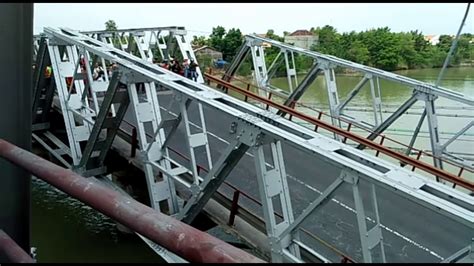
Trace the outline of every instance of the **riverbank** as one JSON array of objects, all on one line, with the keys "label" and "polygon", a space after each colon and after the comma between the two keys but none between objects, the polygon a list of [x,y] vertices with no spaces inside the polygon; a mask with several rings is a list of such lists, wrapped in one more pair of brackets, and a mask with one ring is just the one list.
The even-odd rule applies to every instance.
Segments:
[{"label": "riverbank", "polygon": [[[427,70],[433,70],[439,73],[442,68],[440,67],[434,67],[432,68],[426,68],[404,69],[398,69],[394,71],[386,71],[388,72],[400,74],[404,75],[406,73]],[[354,70],[349,69],[345,69],[341,72],[336,71],[336,75],[340,76],[353,77],[360,77],[364,75],[359,72]],[[448,69],[455,69],[474,68],[474,62],[470,63],[466,63],[454,66],[449,66]],[[254,76],[250,75],[244,76],[235,74],[234,77],[235,80],[241,80],[252,81]],[[223,76],[224,72],[220,70],[212,69],[212,75],[219,76]],[[302,71],[297,73],[298,76],[302,76],[306,75],[309,71]],[[285,78],[287,75],[274,75],[273,78]],[[207,68],[206,73],[209,73],[209,70]]]}]

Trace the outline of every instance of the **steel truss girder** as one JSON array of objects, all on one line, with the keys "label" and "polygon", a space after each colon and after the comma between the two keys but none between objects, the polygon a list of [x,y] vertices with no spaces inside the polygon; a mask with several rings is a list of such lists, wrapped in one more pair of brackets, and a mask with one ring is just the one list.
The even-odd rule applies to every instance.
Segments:
[{"label": "steel truss girder", "polygon": [[[119,81],[122,74],[119,72],[114,72],[113,76],[100,107],[100,110],[94,124],[85,148],[79,165],[74,168],[86,176],[93,175],[97,175],[98,171],[93,171],[94,168],[101,168],[104,174],[105,170],[102,165],[103,165],[107,153],[111,146],[121,122],[124,116],[130,101],[126,89],[119,88]],[[108,117],[115,103],[119,105],[118,111],[115,116]],[[86,174],[90,172],[95,174]],[[104,134],[105,133],[105,136],[100,136]]]},{"label": "steel truss girder", "polygon": [[380,219],[378,211],[377,200],[375,189],[375,187],[372,183],[371,188],[372,192],[371,194],[374,206],[376,219],[376,225],[372,229],[368,230],[367,229],[366,217],[363,203],[359,188],[359,179],[356,177],[352,177],[353,181],[352,186],[358,224],[364,262],[371,263],[372,259],[371,250],[378,245],[380,246],[382,258],[382,262],[386,262],[384,249],[383,242],[383,238],[381,229],[380,224]]},{"label": "steel truss girder", "polygon": [[[400,182],[405,179],[415,179],[419,178],[428,184],[442,190],[449,190],[452,196],[464,198],[465,194],[439,185],[430,181],[423,177],[392,164],[387,162],[333,141],[315,133],[311,130],[274,115],[248,103],[242,102],[227,95],[213,90],[209,87],[186,80],[180,76],[121,51],[114,50],[121,58],[105,50],[98,50],[96,46],[103,46],[104,44],[70,30],[56,30],[48,27],[44,30],[52,36],[81,46],[96,51],[103,57],[149,78],[162,86],[171,90],[183,93],[196,101],[213,108],[218,109],[227,114],[237,118],[243,118],[269,134],[297,148],[311,153],[316,152],[314,156],[318,157],[334,165],[342,168],[347,167],[352,170],[361,172],[361,176],[373,183],[385,184],[390,187],[398,185],[387,180],[392,176],[390,172],[395,170],[398,174]],[[340,148],[367,160],[386,167],[388,171],[383,176],[372,170],[367,171],[365,167],[361,168],[352,160],[333,155],[333,151]],[[308,140],[278,128],[278,124],[293,128],[305,135],[315,137]],[[324,149],[318,149],[313,143],[318,143],[322,139],[331,143],[330,148]],[[460,208],[448,208],[444,211],[456,213],[453,217],[461,215]],[[406,189],[401,188],[396,191],[409,198],[419,193],[413,193],[405,194]],[[267,121],[271,121],[271,125],[250,114],[258,114]],[[94,45],[84,43],[85,40],[92,41]],[[230,102],[232,106],[225,104],[222,100]],[[246,110],[245,114],[236,107]],[[174,82],[179,79],[179,84]],[[68,35],[61,32],[66,31]],[[426,201],[422,199],[419,203]],[[430,200],[431,203],[438,202]],[[215,99],[223,99],[218,101]],[[384,176],[388,178],[380,178]]]},{"label": "steel truss girder", "polygon": [[39,42],[36,59],[36,67],[33,73],[33,84],[32,117],[32,130],[35,131],[41,129],[49,128],[48,121],[48,116],[54,94],[55,85],[53,77],[47,78],[43,75],[46,69],[51,63],[50,57],[46,43],[46,38],[42,37],[38,42]]},{"label": "steel truss girder", "polygon": [[[293,51],[284,51],[284,58],[285,62],[288,85],[290,90],[290,93],[293,92],[293,86],[298,86],[298,81],[296,73],[296,68],[294,55]],[[288,57],[288,54],[290,54],[291,58]]]},{"label": "steel truss girder", "polygon": [[[289,51],[310,57],[320,64],[320,68],[325,70],[325,78],[328,90],[329,100],[329,108],[333,125],[341,125],[335,121],[342,117],[363,128],[368,129],[379,134],[387,128],[399,117],[404,113],[398,113],[399,109],[384,121],[382,114],[380,86],[379,80],[383,79],[396,82],[409,87],[414,90],[414,93],[430,95],[434,97],[443,97],[457,102],[474,106],[474,99],[467,97],[463,94],[424,82],[419,81],[381,70],[369,67],[332,56],[318,53],[289,45],[273,40],[252,35],[246,36],[246,42],[248,46],[252,45],[257,46],[254,48],[263,47],[264,42],[280,49],[285,55]],[[374,120],[375,124],[371,125],[364,121],[360,121],[352,117],[343,114],[344,108],[357,94],[368,80],[370,84],[370,91],[372,98]],[[337,94],[337,88],[335,81],[331,80],[331,72],[333,67],[344,67],[359,71],[365,74],[364,78],[360,82],[349,94],[347,98],[344,102],[340,103],[338,99],[334,97],[334,93]],[[436,143],[437,136],[431,136],[434,129],[430,130],[430,137],[436,150],[432,150],[436,157],[437,157],[460,164],[470,169],[471,167],[460,159],[454,157],[447,152],[442,145]],[[260,75],[255,77],[258,84],[260,79],[266,81],[258,86],[266,92],[278,93],[282,91],[269,84],[269,78],[271,75],[265,72]],[[287,97],[285,105],[289,106],[299,99],[305,90],[301,90],[299,97],[295,97],[297,91],[283,96]],[[442,161],[439,159],[434,159],[434,165],[442,169]],[[437,119],[435,111],[428,118],[432,122]],[[371,139],[377,136],[374,132],[368,136]],[[456,136],[462,135],[465,130],[461,129]],[[287,74],[292,71],[287,64]],[[254,62],[260,60],[253,56]],[[309,78],[310,73],[308,73],[305,78]],[[278,114],[283,114],[280,110]],[[364,147],[359,145],[359,149]],[[293,88],[289,85],[290,90]],[[273,63],[277,62],[277,58]],[[267,77],[266,79],[260,77]]]},{"label": "steel truss girder", "polygon": [[[48,48],[54,74],[53,75],[57,89],[69,142],[69,147],[71,151],[71,156],[73,161],[73,165],[78,165],[82,156],[82,152],[80,143],[88,140],[92,129],[91,124],[93,114],[88,110],[89,104],[87,100],[82,101],[82,96],[84,92],[84,83],[74,79],[77,72],[80,58],[74,45],[64,45],[64,53],[61,52],[58,44],[51,43],[51,40],[49,40]],[[76,125],[74,118],[75,114],[82,117],[82,125]],[[66,82],[67,78],[74,78],[69,86]],[[75,88],[75,92],[72,91],[73,85]]]},{"label": "steel truss girder", "polygon": [[313,201],[308,206],[284,231],[279,234],[278,239],[282,239],[295,232],[300,224],[310,215],[328,203],[335,191],[345,182],[352,185],[354,201],[356,206],[356,214],[359,228],[359,232],[364,262],[372,262],[371,250],[376,246],[380,244],[382,258],[382,262],[386,262],[384,249],[382,241],[382,232],[380,226],[381,225],[377,204],[377,198],[375,192],[375,187],[372,183],[371,188],[372,192],[371,196],[375,210],[376,224],[372,229],[368,230],[367,229],[366,219],[364,205],[359,190],[359,181],[358,177],[353,175],[349,172],[343,170],[338,178],[325,189],[320,196]]},{"label": "steel truss girder", "polygon": [[[373,140],[383,132],[392,124],[399,118],[411,107],[417,102],[417,94],[416,92],[406,101],[389,117],[381,124],[376,127],[373,131],[366,139]],[[359,149],[363,149],[366,147],[362,144],[357,147]]]},{"label": "steel truss girder", "polygon": [[239,49],[237,54],[234,58],[222,77],[222,79],[228,82],[230,81],[235,74],[238,69],[238,68],[245,59],[246,58],[250,51],[250,47],[244,42]]},{"label": "steel truss girder", "polygon": [[[217,110],[232,117],[242,120],[264,134],[271,139],[294,147],[330,164],[343,169],[373,184],[387,189],[418,204],[473,228],[474,214],[464,207],[421,188],[429,188],[449,195],[467,205],[471,204],[469,196],[453,189],[443,186],[391,163],[379,159],[315,133],[311,130],[295,124],[274,114],[263,111],[257,107],[213,90],[206,86],[193,82],[143,60],[116,49],[110,48],[105,44],[70,30],[57,30],[50,28],[45,29],[50,38],[73,44],[95,53],[109,61],[115,62],[122,68],[128,70],[136,76],[143,76],[151,84],[155,83],[178,94],[182,94],[196,102]],[[380,166],[387,170],[382,173],[360,162],[365,161]],[[292,133],[281,128],[280,125],[295,130],[298,134]],[[283,249],[283,254],[287,254],[287,250]],[[306,135],[310,138],[302,138]]]},{"label": "steel truss girder", "polygon": [[[273,166],[272,170],[267,170],[267,166],[263,146],[262,144],[258,145],[253,148],[254,154],[254,159],[257,171],[257,178],[264,216],[267,234],[269,238],[271,252],[272,262],[282,262],[286,259],[292,262],[298,262],[301,258],[299,247],[292,240],[299,240],[298,234],[296,233],[290,237],[286,237],[280,238],[279,235],[294,222],[293,211],[289,191],[282,149],[280,140],[272,140],[270,144]],[[272,200],[276,197],[279,199],[280,205],[282,209],[283,221],[278,223],[275,216],[275,207]],[[290,249],[286,252],[287,248]]]},{"label": "steel truss girder", "polygon": [[434,95],[440,97],[444,97],[459,102],[472,106],[474,106],[474,99],[467,97],[464,94],[452,91],[448,89],[406,77],[401,76],[393,73],[370,67],[332,56],[323,54],[286,44],[271,39],[259,37],[255,35],[245,35],[246,41],[251,42],[269,43],[273,46],[289,50],[308,56],[317,60],[330,62],[331,64],[356,70],[370,74],[374,77],[376,77],[400,83],[413,88],[418,91]]},{"label": "steel truss girder", "polygon": [[[174,51],[175,49],[173,40],[176,40],[179,49],[183,59],[193,59],[198,65],[198,62],[191,45],[191,42],[188,37],[187,32],[184,27],[172,26],[174,27],[159,27],[149,28],[127,29],[119,29],[112,31],[93,31],[81,32],[103,42],[107,43],[110,47],[114,47],[114,41],[118,41],[120,44],[120,49],[132,53],[137,51],[140,57],[150,62],[153,62],[153,55],[152,48],[157,48],[162,58],[169,59],[174,56]],[[198,75],[197,82],[204,83],[203,76],[199,67],[197,67],[196,71]],[[167,43],[164,39],[163,32],[167,32],[169,36]],[[125,44],[121,41],[125,38],[127,40]],[[131,46],[133,42],[136,46],[136,48]],[[148,41],[146,38],[148,34]]]},{"label": "steel truss girder", "polygon": [[[267,71],[264,54],[264,50],[262,46],[258,45],[252,45],[250,46],[250,50],[253,60],[253,64],[254,70],[253,74],[257,84],[259,88],[265,88],[268,78]],[[267,97],[265,91],[259,90],[259,95]]]},{"label": "steel truss girder", "polygon": [[[328,99],[330,108],[331,120],[333,125],[336,126],[341,127],[341,122],[337,119],[339,116],[339,109],[338,111],[337,107],[339,104],[339,99],[336,82],[336,78],[334,68],[330,67],[331,66],[327,66],[323,69],[324,73],[328,95]],[[335,134],[335,138],[338,139],[336,135]]]},{"label": "steel truss girder", "polygon": [[364,75],[364,77],[359,82],[351,91],[348,95],[346,99],[341,103],[337,106],[338,112],[342,114],[343,113],[343,109],[359,92],[366,83],[368,81],[371,79],[371,75]]},{"label": "steel truss girder", "polygon": [[181,211],[176,218],[190,224],[203,208],[219,187],[225,180],[225,179],[247,151],[249,147],[237,139],[230,143],[219,159],[203,180],[202,184],[194,184],[191,187],[193,194]]},{"label": "steel truss girder", "polygon": [[[128,92],[131,102],[131,106],[137,126],[137,134],[140,145],[140,152],[145,162],[144,169],[152,208],[162,212],[161,202],[166,202],[169,214],[175,214],[179,209],[179,207],[174,185],[171,179],[173,174],[169,174],[173,169],[169,160],[164,159],[168,154],[168,150],[161,145],[164,138],[164,129],[158,127],[161,121],[160,105],[157,96],[154,82],[148,81],[143,84],[145,92],[139,100],[137,84],[142,80],[137,81],[125,76],[122,81],[128,85]],[[146,135],[145,126],[146,123],[151,123],[152,130],[161,136],[156,139],[156,137],[149,141]],[[153,168],[158,168],[163,174],[159,181]]]},{"label": "steel truss girder", "polygon": [[[304,93],[315,80],[320,72],[323,70],[320,68],[318,63],[315,63],[309,72],[302,81],[288,97],[285,101],[283,105],[289,106],[293,103],[297,102],[302,96]],[[277,112],[278,115],[282,115],[283,116],[287,114],[281,110]]]}]

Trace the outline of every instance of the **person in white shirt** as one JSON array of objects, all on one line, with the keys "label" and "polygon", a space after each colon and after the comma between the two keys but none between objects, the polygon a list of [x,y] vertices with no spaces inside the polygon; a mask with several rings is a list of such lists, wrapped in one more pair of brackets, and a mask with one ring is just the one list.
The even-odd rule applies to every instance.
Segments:
[{"label": "person in white shirt", "polygon": [[105,73],[102,67],[97,62],[94,67],[93,77],[94,81],[104,81],[105,79]]}]

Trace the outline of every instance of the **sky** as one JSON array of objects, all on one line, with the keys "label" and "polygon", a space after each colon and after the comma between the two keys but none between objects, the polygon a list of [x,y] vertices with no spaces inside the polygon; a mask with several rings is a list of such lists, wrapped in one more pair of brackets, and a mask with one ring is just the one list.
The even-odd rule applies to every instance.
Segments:
[{"label": "sky", "polygon": [[[468,4],[466,3],[311,3],[134,3],[34,3],[34,34],[39,34],[44,27],[64,27],[84,31],[105,29],[105,22],[110,19],[115,21],[119,29],[147,27],[184,26],[190,35],[209,35],[214,27],[218,25],[222,26],[227,30],[234,27],[240,29],[244,34],[253,33],[266,33],[268,29],[273,29],[276,34],[283,35],[284,31],[292,32],[296,30],[327,25],[334,26],[339,32],[362,31],[373,28],[388,26],[394,32],[417,30],[422,31],[424,35],[433,34],[456,34]],[[474,33],[474,7],[471,7],[463,32]]]}]

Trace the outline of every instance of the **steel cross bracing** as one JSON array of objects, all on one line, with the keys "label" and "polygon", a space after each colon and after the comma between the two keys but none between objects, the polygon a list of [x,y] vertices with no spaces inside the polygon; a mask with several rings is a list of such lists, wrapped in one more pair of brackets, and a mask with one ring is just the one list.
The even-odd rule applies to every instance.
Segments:
[{"label": "steel cross bracing", "polygon": [[33,60],[31,61],[35,62],[35,60],[36,60],[39,48],[40,41],[41,37],[40,35],[34,35],[33,38]]},{"label": "steel cross bracing", "polygon": [[[436,99],[441,98],[454,101],[456,105],[460,104],[474,107],[474,99],[460,93],[427,83],[371,67],[355,63],[329,55],[319,53],[279,42],[274,40],[253,35],[247,35],[243,44],[238,54],[247,55],[250,49],[254,67],[254,78],[259,90],[260,95],[270,93],[276,94],[285,98],[285,105],[289,106],[297,102],[318,76],[321,72],[325,80],[328,97],[329,109],[333,125],[341,126],[339,118],[343,119],[373,132],[367,139],[374,139],[396,121],[410,108],[420,101],[424,103],[426,116],[422,115],[420,123],[427,117],[431,144],[434,157],[433,162],[436,167],[443,168],[440,158],[460,164],[467,169],[474,170],[473,164],[447,151],[447,147],[472,127],[474,123],[468,121],[452,138],[445,142],[441,142],[439,134],[439,125],[435,104]],[[384,120],[382,115],[381,80],[389,81],[398,83],[413,91],[413,95],[391,115]],[[345,108],[367,83],[369,83],[373,107],[374,125],[369,121],[360,120],[344,113]],[[334,73],[336,67],[350,69],[359,73],[363,76],[359,83],[348,94],[343,101],[341,101]],[[294,62],[294,54],[305,56],[313,59],[313,66],[302,81],[298,84]],[[270,82],[282,60],[281,54],[283,54],[287,75],[289,92],[274,86]],[[264,47],[268,45],[279,48],[280,52],[267,70],[265,60]],[[236,70],[244,60],[245,56],[236,57],[222,79],[229,82]],[[408,149],[408,153],[417,137],[419,131],[415,131]],[[364,145],[359,145],[358,149],[364,149]],[[278,115],[286,115],[281,110]],[[287,57],[290,53],[292,60]],[[292,66],[288,62],[293,62]]]},{"label": "steel cross bracing", "polygon": [[[122,50],[132,53],[137,53],[142,58],[150,62],[154,61],[154,55],[153,50],[157,50],[159,52],[161,59],[169,59],[176,56],[176,48],[179,48],[179,52],[183,59],[192,59],[197,63],[198,63],[193,50],[191,46],[191,42],[188,37],[187,32],[184,27],[172,26],[174,27],[158,27],[150,28],[128,29],[119,29],[111,31],[94,31],[80,32],[82,33],[106,43],[112,47],[117,47]],[[200,68],[198,66],[196,72],[198,73],[197,82],[202,83],[204,82]],[[175,40],[178,45],[178,47],[175,47]]]},{"label": "steel cross bracing", "polygon": [[[474,218],[471,200],[466,194],[435,183],[421,176],[330,139],[257,107],[243,102],[170,72],[151,63],[72,30],[46,28],[45,32],[49,39],[48,50],[55,52],[63,45],[67,51],[76,49],[84,55],[93,54],[104,60],[118,64],[116,78],[127,87],[131,107],[137,123],[140,142],[141,157],[147,166],[145,170],[152,204],[155,209],[167,212],[189,223],[193,219],[247,151],[253,151],[266,225],[272,252],[272,261],[284,261],[301,262],[300,248],[312,250],[299,239],[298,231],[303,220],[325,203],[342,183],[351,185],[357,212],[357,219],[364,262],[373,261],[372,250],[378,245],[383,248],[375,190],[371,206],[375,206],[376,226],[368,230],[364,212],[368,210],[362,200],[359,184],[363,181],[373,185],[372,189],[385,189],[458,223],[473,229]],[[189,102],[213,109],[232,118],[230,127],[233,138],[214,163],[211,162],[205,125],[207,120],[200,114],[203,132],[190,134],[186,129],[185,143],[191,153],[196,146],[204,146],[209,159],[209,173],[202,176],[195,173],[194,166],[183,166],[168,156],[168,141],[176,131],[177,124],[181,122],[187,127],[190,123],[185,116],[187,106]],[[324,162],[343,170],[338,179],[300,214],[295,216],[290,195],[285,167],[287,163],[282,152],[282,145],[293,147],[317,160]],[[98,117],[108,109],[100,108],[99,114],[77,111],[85,108],[84,102],[80,105],[66,98],[61,101],[66,127],[68,127],[70,109],[76,115],[87,121],[93,122],[90,116]],[[159,115],[160,108],[167,109],[158,100],[164,96],[158,91],[172,92],[173,98],[172,103],[179,105],[180,114],[168,120]],[[60,83],[62,78],[72,76],[77,70],[71,67],[67,68],[52,59],[55,77]],[[192,195],[182,207],[173,187],[176,183],[188,187]],[[77,141],[72,124],[68,133],[71,151]],[[272,210],[279,204],[284,215],[282,220],[276,219]],[[144,127],[146,123],[153,128],[154,137],[147,140]],[[75,80],[76,90],[84,86],[84,80]],[[58,95],[63,98],[69,94],[58,87]],[[264,149],[270,149],[272,158],[265,158]],[[144,85],[145,93],[137,91],[137,85]],[[193,176],[191,182],[183,178],[185,174]],[[110,85],[106,91],[117,89]],[[169,125],[170,130],[162,130]]]}]

